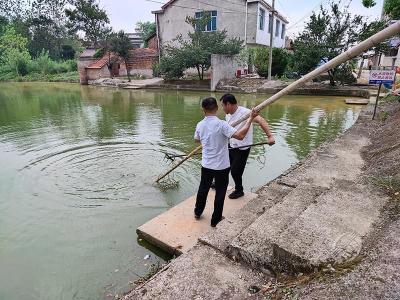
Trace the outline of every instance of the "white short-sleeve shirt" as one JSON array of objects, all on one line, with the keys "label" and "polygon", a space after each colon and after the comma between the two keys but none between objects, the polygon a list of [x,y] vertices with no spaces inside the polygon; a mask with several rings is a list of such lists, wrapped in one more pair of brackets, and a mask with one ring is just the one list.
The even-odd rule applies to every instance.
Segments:
[{"label": "white short-sleeve shirt", "polygon": [[[239,140],[232,138],[230,140],[230,146],[233,148],[249,145],[253,144],[253,125],[251,125],[249,130],[244,139],[243,140]],[[240,106],[238,106],[238,107],[234,114],[227,114],[225,118],[228,123],[231,124],[240,118],[244,115],[251,112],[251,110],[247,108]],[[246,122],[246,120],[241,123],[235,126],[234,126],[237,130],[244,126]],[[245,148],[241,148],[240,150],[245,150],[249,148],[249,147]]]},{"label": "white short-sleeve shirt", "polygon": [[203,120],[198,123],[196,127],[194,138],[202,143],[202,167],[215,170],[223,170],[230,167],[228,143],[233,134],[235,134],[237,130],[224,121],[215,116],[206,116]]}]

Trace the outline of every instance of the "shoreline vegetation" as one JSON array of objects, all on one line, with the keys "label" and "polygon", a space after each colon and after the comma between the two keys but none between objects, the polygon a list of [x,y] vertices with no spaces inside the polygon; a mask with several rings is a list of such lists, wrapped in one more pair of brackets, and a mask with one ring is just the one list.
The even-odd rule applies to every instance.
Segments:
[{"label": "shoreline vegetation", "polygon": [[58,74],[48,74],[34,73],[24,76],[12,74],[0,74],[0,82],[56,82],[79,83],[79,75],[77,71],[72,71]]}]

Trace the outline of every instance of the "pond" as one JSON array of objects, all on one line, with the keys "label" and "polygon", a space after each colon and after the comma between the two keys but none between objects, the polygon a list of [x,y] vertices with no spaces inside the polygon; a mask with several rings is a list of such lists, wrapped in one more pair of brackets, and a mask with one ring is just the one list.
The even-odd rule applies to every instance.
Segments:
[{"label": "pond", "polygon": [[[95,87],[84,87],[74,84],[22,83],[1,83],[0,91],[0,299],[15,300],[40,299],[101,299],[129,290],[132,281],[147,273],[151,265],[168,259],[167,255],[138,240],[135,231],[137,227],[195,193],[199,181],[200,157],[190,160],[174,172],[173,179],[180,183],[175,189],[164,190],[153,183],[157,176],[167,170],[171,163],[164,156],[165,152],[181,154],[195,148],[193,137],[195,125],[202,117],[200,102],[204,96],[222,96],[206,92],[189,92],[115,89]],[[321,143],[338,135],[354,123],[360,110],[359,106],[346,106],[341,97],[288,96],[262,111],[262,115],[268,120],[277,142],[274,147],[264,146],[253,148],[244,177],[245,189],[254,191],[306,156]],[[252,107],[264,100],[268,95],[255,95],[237,94],[238,99],[243,106]],[[265,141],[265,134],[255,125],[255,142]],[[143,259],[150,253],[150,260]]]}]

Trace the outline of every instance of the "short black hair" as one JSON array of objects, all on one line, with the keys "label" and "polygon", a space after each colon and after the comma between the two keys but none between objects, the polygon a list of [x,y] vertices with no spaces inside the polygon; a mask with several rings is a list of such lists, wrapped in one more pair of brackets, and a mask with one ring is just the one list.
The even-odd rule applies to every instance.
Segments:
[{"label": "short black hair", "polygon": [[202,100],[202,107],[205,111],[212,112],[218,109],[218,105],[216,99],[212,97],[209,97]]},{"label": "short black hair", "polygon": [[220,100],[221,101],[225,104],[229,103],[232,104],[237,104],[237,101],[234,95],[228,93],[224,95],[223,95]]}]

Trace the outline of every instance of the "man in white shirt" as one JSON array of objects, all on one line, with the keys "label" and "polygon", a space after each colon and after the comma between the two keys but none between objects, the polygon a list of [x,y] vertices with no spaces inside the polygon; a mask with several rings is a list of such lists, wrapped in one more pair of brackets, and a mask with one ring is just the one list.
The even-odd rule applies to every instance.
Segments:
[{"label": "man in white shirt", "polygon": [[[228,197],[232,199],[236,199],[244,195],[242,181],[242,177],[250,151],[250,146],[238,149],[230,149],[229,153],[231,168],[231,174],[235,184],[235,190]],[[226,114],[226,121],[231,124],[250,111],[249,109],[238,105],[235,96],[231,94],[225,94],[220,99],[223,109]],[[236,148],[253,144],[253,128],[251,126],[244,139],[240,140],[233,138],[230,139],[230,148]],[[268,145],[275,145],[275,139],[269,128],[269,126],[266,120],[260,116],[257,116],[254,120],[254,122],[259,124],[268,137]],[[245,125],[243,122],[234,127],[238,129]]]},{"label": "man in white shirt", "polygon": [[246,135],[251,126],[252,121],[258,114],[253,110],[250,117],[240,129],[236,129],[231,126],[225,121],[221,120],[216,116],[218,109],[218,105],[215,98],[210,97],[202,100],[202,107],[205,117],[202,121],[197,124],[194,137],[195,141],[202,144],[202,162],[201,179],[197,195],[195,208],[194,210],[195,218],[199,219],[205,208],[208,194],[210,188],[213,180],[215,177],[215,187],[216,193],[214,203],[214,210],[211,221],[211,226],[215,227],[222,219],[223,206],[229,181],[229,176],[230,166],[228,144],[230,138],[234,138],[241,141]]}]

